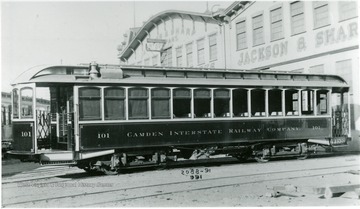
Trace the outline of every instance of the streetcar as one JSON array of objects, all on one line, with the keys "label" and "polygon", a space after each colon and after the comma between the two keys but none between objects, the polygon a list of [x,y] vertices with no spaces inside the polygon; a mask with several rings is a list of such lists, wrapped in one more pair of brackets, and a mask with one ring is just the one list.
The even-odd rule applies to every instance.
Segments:
[{"label": "streetcar", "polygon": [[[333,148],[347,145],[351,139],[349,112],[349,87],[343,78],[333,75],[262,71],[250,71],[230,69],[213,69],[137,66],[104,65],[93,62],[89,64],[44,66],[28,70],[14,81],[12,93],[13,149],[7,153],[22,160],[38,162],[44,165],[67,165],[76,166],[89,172],[100,171],[108,174],[116,173],[125,168],[165,165],[169,162],[184,159],[194,160],[210,158],[215,155],[232,156],[242,161],[250,158],[265,162],[274,156],[287,155],[305,158],[318,147]],[[50,101],[50,114],[37,115],[37,97],[42,97],[45,93]],[[31,99],[32,103],[25,102],[24,98]]]}]

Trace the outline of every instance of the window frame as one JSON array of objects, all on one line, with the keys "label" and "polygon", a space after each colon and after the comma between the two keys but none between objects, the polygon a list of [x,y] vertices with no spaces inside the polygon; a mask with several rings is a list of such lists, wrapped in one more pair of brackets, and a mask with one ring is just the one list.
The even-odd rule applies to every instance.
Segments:
[{"label": "window frame", "polygon": [[[302,1],[293,1],[295,2],[290,2],[290,14],[291,30],[291,35],[293,36],[304,33],[306,32],[306,28],[305,13],[305,9],[304,2]],[[302,30],[298,32],[294,32],[294,23],[293,19],[298,16],[302,16],[302,20],[303,24]],[[301,12],[294,14],[293,15],[292,5],[296,4],[297,3],[301,3],[302,5],[302,12]]]},{"label": "window frame", "polygon": [[[205,39],[204,37],[197,40],[197,63],[198,61],[197,65],[201,65],[205,64]],[[200,47],[201,45],[198,43],[203,42],[202,45],[201,49]],[[200,57],[200,52],[204,52],[203,53]],[[201,57],[202,59],[199,58]],[[201,61],[203,62],[200,62]]]},{"label": "window frame", "polygon": [[[313,26],[314,30],[317,29],[324,27],[325,27],[331,24],[330,16],[329,12],[330,14],[329,6],[329,2],[325,1],[314,1],[313,4]],[[316,14],[316,10],[319,9],[324,8],[322,7],[327,7],[327,13],[326,11],[327,18],[327,22],[322,25],[317,25]],[[315,5],[319,2],[321,2],[321,4],[317,5]]]},{"label": "window frame", "polygon": [[[208,36],[209,48],[209,60],[212,61],[216,61],[218,58],[218,52],[217,47],[218,49],[217,44],[218,44],[217,37],[217,33],[214,33]],[[214,56],[216,57],[212,57],[212,52],[213,49],[215,49],[215,55],[213,55]],[[213,38],[215,39],[214,43],[211,43],[212,39]]]},{"label": "window frame", "polygon": [[[103,106],[102,98],[103,98],[102,92],[102,88],[101,87],[93,86],[84,86],[78,88],[78,93],[79,111],[79,121],[97,121],[102,120]],[[82,99],[93,99],[93,97],[99,101],[99,117],[90,118],[82,117],[80,116],[82,115],[84,115],[80,113],[83,112],[83,108],[82,110],[80,103],[81,104]],[[84,89],[95,89],[99,91],[99,96],[81,96],[81,94],[80,92]]]},{"label": "window frame", "polygon": [[[127,91],[128,92],[127,97],[127,108],[128,120],[139,120],[143,119],[147,120],[150,119],[150,112],[149,108],[150,108],[149,102],[150,98],[149,92],[149,88],[142,86],[140,87],[129,87]],[[143,109],[146,110],[146,116],[131,116],[131,112],[129,111],[133,108],[130,104],[130,102],[133,100],[146,100],[146,107]],[[146,96],[134,96],[132,97],[130,92],[133,90],[140,90],[138,89],[145,90],[146,90]]]},{"label": "window frame", "polygon": [[[258,14],[252,16],[252,26],[253,42],[253,47],[261,45],[265,43],[264,30],[264,15],[262,12]],[[256,33],[254,32],[257,30],[259,30],[262,29],[261,36],[262,36],[261,38],[261,42],[257,43],[254,41],[256,40],[255,37]],[[255,28],[254,21],[257,18],[260,17],[262,18],[260,26],[256,27]]]},{"label": "window frame", "polygon": [[[357,18],[359,16],[358,12],[358,8],[357,1],[339,1],[338,4],[338,12],[339,22],[341,22],[355,18]],[[341,11],[342,7],[341,4],[345,4],[343,3],[348,2],[355,3],[355,11],[356,15],[354,16],[342,18],[343,11]]]},{"label": "window frame", "polygon": [[[269,13],[270,17],[270,40],[271,42],[283,39],[284,37],[284,28],[283,19],[284,17],[283,12],[283,8],[282,6],[278,6],[276,7],[271,9]],[[281,29],[281,36],[277,38],[274,38],[274,33],[273,35],[274,30],[273,25],[279,23],[280,21],[281,25],[280,27]],[[272,17],[272,13],[277,10],[279,10],[281,14],[280,15],[280,19],[278,20],[273,20]]]},{"label": "window frame", "polygon": [[[242,49],[247,49],[247,38],[246,27],[247,25],[245,17],[244,19],[242,19],[237,22],[235,28],[236,26],[236,35],[237,51],[244,50]],[[244,46],[242,47],[240,47],[240,42],[239,35],[243,35],[242,34],[244,35],[244,41],[245,39]],[[243,31],[238,28],[241,23],[243,23],[244,21],[244,29]]]},{"label": "window frame", "polygon": [[[103,92],[104,90],[104,105],[103,103],[104,111],[104,120],[126,120],[126,114],[127,110],[126,105],[126,88],[117,86],[112,86],[108,87],[104,87]],[[114,100],[122,100],[123,102],[123,117],[115,118],[107,116],[106,113],[107,108],[106,103],[107,99]],[[123,90],[124,93],[123,96],[106,96],[106,91],[111,89],[114,90],[114,89]]]},{"label": "window frame", "polygon": [[[162,87],[157,87],[155,88],[151,88],[150,94],[151,100],[151,119],[171,119],[171,90],[170,88]],[[154,109],[152,109],[156,106],[152,103],[155,101],[166,101],[168,102],[167,107],[168,105],[168,116],[156,116],[154,113]],[[154,97],[153,92],[156,91],[159,90],[166,90],[168,91],[168,95],[166,96],[155,96]]]}]

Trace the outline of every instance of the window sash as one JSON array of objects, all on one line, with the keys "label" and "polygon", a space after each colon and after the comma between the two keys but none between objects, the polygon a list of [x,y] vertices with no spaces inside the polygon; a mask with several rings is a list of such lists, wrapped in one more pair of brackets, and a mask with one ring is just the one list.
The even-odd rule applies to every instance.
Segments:
[{"label": "window sash", "polygon": [[236,40],[237,38],[237,50],[243,49],[247,47],[246,44],[246,24],[245,19],[244,21],[238,22],[236,25],[236,31],[237,35]]},{"label": "window sash", "polygon": [[357,2],[355,1],[340,1],[339,4],[339,21],[341,21],[357,17],[358,16],[357,11]]},{"label": "window sash", "polygon": [[314,2],[314,27],[317,28],[328,25],[329,23],[329,14],[328,3],[324,2],[318,3],[319,2]]}]

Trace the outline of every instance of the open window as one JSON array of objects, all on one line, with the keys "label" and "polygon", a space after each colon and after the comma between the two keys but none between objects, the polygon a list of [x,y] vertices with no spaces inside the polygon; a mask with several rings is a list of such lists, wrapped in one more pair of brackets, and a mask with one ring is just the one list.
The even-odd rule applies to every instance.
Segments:
[{"label": "open window", "polygon": [[248,117],[248,98],[247,93],[248,95],[248,90],[244,89],[237,89],[233,90],[233,111],[234,117]]},{"label": "open window", "polygon": [[211,91],[208,89],[195,89],[194,92],[194,117],[201,118],[210,118],[211,116],[211,95]]},{"label": "open window", "polygon": [[191,118],[191,90],[189,89],[174,89],[173,92],[173,110],[174,118]]},{"label": "open window", "polygon": [[268,102],[269,112],[269,116],[282,116],[282,90],[278,89],[270,89],[268,92]]},{"label": "open window", "polygon": [[21,119],[29,118],[33,118],[33,89],[29,87],[25,87],[20,90],[20,109]]},{"label": "open window", "polygon": [[13,101],[13,106],[12,111],[13,111],[12,115],[13,113],[13,118],[16,119],[20,118],[19,117],[19,94],[18,89],[13,89],[12,99]]},{"label": "open window", "polygon": [[229,105],[230,101],[230,91],[227,89],[217,89],[215,90],[214,91],[214,117],[230,117],[230,109]]},{"label": "open window", "polygon": [[251,92],[251,111],[252,117],[261,117],[266,116],[265,111],[265,90],[261,89],[253,89]]}]

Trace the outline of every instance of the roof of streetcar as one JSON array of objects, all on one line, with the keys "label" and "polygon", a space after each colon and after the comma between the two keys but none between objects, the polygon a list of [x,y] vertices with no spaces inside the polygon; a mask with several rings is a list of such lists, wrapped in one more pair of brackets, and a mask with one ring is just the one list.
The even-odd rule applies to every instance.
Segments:
[{"label": "roof of streetcar", "polygon": [[102,75],[107,70],[111,70],[116,73],[121,73],[124,78],[118,79],[103,76],[96,78],[89,77],[89,64],[83,64],[81,65],[68,65],[40,66],[33,68],[19,76],[15,81],[14,85],[22,83],[61,83],[86,84],[93,85],[97,84],[102,85],[106,84],[110,85],[114,84],[135,85],[164,85],[219,86],[271,86],[308,87],[325,87],[348,88],[348,86],[344,79],[336,75],[314,74],[293,73],[285,72],[278,72],[267,70],[259,70],[255,71],[249,70],[225,69],[194,68],[176,67],[137,66],[132,66],[126,65],[122,66],[118,65],[98,65]]}]

